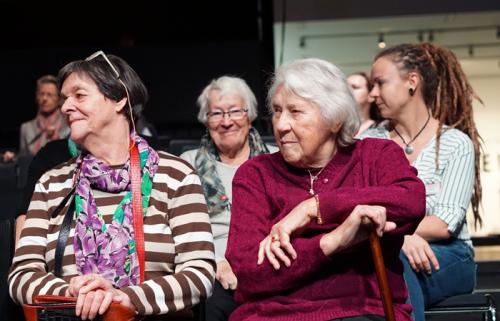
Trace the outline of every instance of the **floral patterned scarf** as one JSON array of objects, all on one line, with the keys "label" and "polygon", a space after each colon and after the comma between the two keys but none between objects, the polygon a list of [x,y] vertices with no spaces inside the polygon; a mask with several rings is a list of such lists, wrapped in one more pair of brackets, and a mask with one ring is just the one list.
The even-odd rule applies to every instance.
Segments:
[{"label": "floral patterned scarf", "polygon": [[[221,212],[225,210],[230,210],[230,201],[226,193],[223,185],[216,170],[216,162],[221,160],[216,147],[209,134],[208,133],[202,137],[198,151],[195,160],[195,167],[200,177],[206,200],[209,213],[210,216]],[[249,158],[265,153],[269,153],[269,151],[262,139],[257,130],[252,127],[249,132],[249,138],[250,153]]]},{"label": "floral patterned scarf", "polygon": [[[74,248],[77,268],[80,275],[95,273],[100,275],[109,281],[117,288],[139,284],[139,264],[134,239],[132,201],[130,169],[130,160],[121,168],[111,167],[88,153],[78,157],[77,165],[80,169],[79,180],[76,191],[75,201],[76,215],[76,222],[74,242]],[[158,167],[159,159],[157,152],[150,147],[145,140],[132,132],[131,137],[138,147],[142,177],[142,201],[143,213],[146,212],[152,187],[152,181]],[[93,196],[93,189],[111,193],[127,192],[115,210],[111,224],[106,224]]]}]

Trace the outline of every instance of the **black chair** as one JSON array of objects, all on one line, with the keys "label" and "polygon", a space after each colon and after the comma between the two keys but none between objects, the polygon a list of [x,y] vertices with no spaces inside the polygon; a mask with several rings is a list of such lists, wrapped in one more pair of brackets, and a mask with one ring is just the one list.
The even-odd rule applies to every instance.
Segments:
[{"label": "black chair", "polygon": [[454,296],[441,301],[425,311],[426,320],[448,320],[459,321],[464,320],[471,321],[475,320],[496,321],[496,310],[495,303],[492,296],[487,293],[474,293],[470,294],[466,294]]},{"label": "black chair", "polygon": [[10,219],[15,217],[17,212],[20,199],[20,193],[18,177],[18,170],[17,163],[13,162],[8,163],[0,163],[0,203],[2,206],[2,210],[0,213],[0,219]]},{"label": "black chair", "polygon": [[171,139],[169,143],[168,152],[175,155],[179,156],[180,155],[185,151],[198,148],[200,145],[200,139]]},{"label": "black chair", "polygon": [[7,278],[13,255],[14,245],[14,227],[15,229],[14,219],[10,218],[5,218],[0,220],[0,243],[4,252],[0,257],[0,319],[12,321],[19,320],[23,320],[22,308],[13,302],[9,295],[8,290]]}]

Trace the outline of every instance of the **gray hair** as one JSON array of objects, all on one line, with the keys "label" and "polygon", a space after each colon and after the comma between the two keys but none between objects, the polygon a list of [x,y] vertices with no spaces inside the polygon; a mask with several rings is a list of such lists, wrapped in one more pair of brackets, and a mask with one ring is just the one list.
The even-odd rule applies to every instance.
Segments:
[{"label": "gray hair", "polygon": [[207,124],[207,115],[209,104],[209,96],[211,92],[215,90],[219,91],[221,96],[229,94],[234,94],[239,96],[243,99],[245,106],[241,106],[248,110],[248,116],[251,122],[257,118],[257,101],[255,95],[245,81],[241,78],[229,76],[223,76],[211,81],[209,85],[204,88],[197,100],[200,109],[198,115],[198,120],[205,125]]},{"label": "gray hair", "polygon": [[357,108],[357,104],[346,81],[346,78],[342,71],[334,65],[324,60],[313,58],[295,60],[289,64],[279,67],[276,71],[269,90],[267,102],[271,112],[273,111],[272,102],[274,96],[278,88],[282,85],[284,90],[314,104],[319,107],[321,114],[325,120],[333,126],[337,123],[342,124],[336,138],[338,146],[347,146],[355,142],[355,138],[360,126],[360,118]]}]

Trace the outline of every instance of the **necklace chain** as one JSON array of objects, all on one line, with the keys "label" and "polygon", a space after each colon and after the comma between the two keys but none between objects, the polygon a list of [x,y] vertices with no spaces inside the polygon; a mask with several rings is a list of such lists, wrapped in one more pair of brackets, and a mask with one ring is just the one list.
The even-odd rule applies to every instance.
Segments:
[{"label": "necklace chain", "polygon": [[397,134],[405,145],[406,146],[404,149],[406,154],[408,154],[408,155],[413,153],[414,149],[410,144],[416,140],[426,127],[430,120],[431,115],[428,109],[427,108],[428,117],[426,121],[423,126],[411,140],[407,143],[403,137],[394,126],[394,130],[396,134]]},{"label": "necklace chain", "polygon": [[313,175],[311,172],[311,170],[307,169],[308,174],[309,172],[310,180],[310,187],[309,192],[311,195],[315,195],[314,187],[314,183],[318,178],[319,176],[326,167],[325,165],[324,167],[320,169],[316,175]]}]

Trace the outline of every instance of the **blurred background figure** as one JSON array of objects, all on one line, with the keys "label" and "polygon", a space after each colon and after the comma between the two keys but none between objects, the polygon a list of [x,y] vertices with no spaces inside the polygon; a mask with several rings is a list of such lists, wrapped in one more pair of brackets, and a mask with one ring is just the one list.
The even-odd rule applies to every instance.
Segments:
[{"label": "blurred background figure", "polygon": [[251,124],[257,117],[257,103],[254,93],[242,78],[224,76],[213,80],[204,89],[198,99],[199,111],[198,120],[207,127],[207,134],[203,137],[199,148],[184,152],[181,156],[195,167],[200,177],[207,202],[214,238],[217,266],[216,282],[213,295],[207,300],[206,309],[206,321],[227,320],[230,314],[236,306],[232,295],[237,287],[238,281],[225,257],[231,212],[232,192],[232,180],[239,166],[252,157],[272,151],[277,151],[276,147],[266,145],[257,131]]},{"label": "blurred background figure", "polygon": [[49,141],[67,137],[69,134],[69,128],[65,118],[60,110],[61,102],[60,89],[58,83],[57,78],[51,75],[44,75],[37,80],[36,100],[38,107],[38,111],[35,118],[21,125],[19,152],[21,154],[26,153],[34,155]]},{"label": "blurred background figure", "polygon": [[367,74],[363,72],[356,72],[347,77],[347,81],[355,99],[358,104],[361,122],[360,128],[356,136],[357,137],[368,128],[376,127],[383,119],[373,98],[369,94],[373,86],[373,84]]},{"label": "blurred background figure", "polygon": [[[57,78],[52,75],[44,75],[37,80],[36,87],[36,101],[38,108],[37,114],[35,118],[22,124],[20,130],[19,151],[17,152],[21,155],[33,156],[49,141],[67,137],[69,134],[69,128],[65,117],[60,110],[61,102],[60,90]],[[3,161],[12,161],[17,154],[11,151],[6,151],[3,155]]]}]

